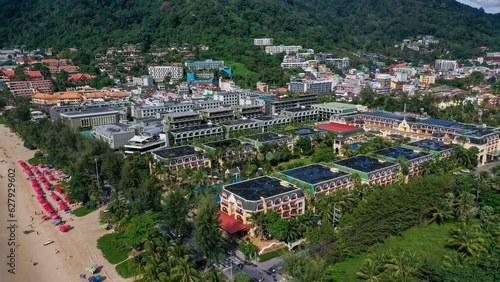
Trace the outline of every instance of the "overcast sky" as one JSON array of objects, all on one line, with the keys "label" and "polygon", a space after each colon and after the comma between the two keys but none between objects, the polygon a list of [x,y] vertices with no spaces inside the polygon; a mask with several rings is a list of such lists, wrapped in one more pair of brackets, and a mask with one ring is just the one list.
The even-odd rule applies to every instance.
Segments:
[{"label": "overcast sky", "polygon": [[483,7],[486,13],[499,13],[500,11],[500,0],[455,0],[461,3],[463,3],[476,8]]}]

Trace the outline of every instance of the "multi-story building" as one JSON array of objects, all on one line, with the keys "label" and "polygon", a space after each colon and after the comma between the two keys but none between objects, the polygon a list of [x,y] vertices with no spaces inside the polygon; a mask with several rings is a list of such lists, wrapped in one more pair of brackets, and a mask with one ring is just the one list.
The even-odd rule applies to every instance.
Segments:
[{"label": "multi-story building", "polygon": [[341,92],[349,93],[358,94],[361,92],[361,87],[359,84],[353,83],[345,82],[335,86],[336,90],[336,93]]},{"label": "multi-story building", "polygon": [[325,62],[331,64],[336,67],[340,69],[345,69],[350,66],[350,59],[347,57],[343,57],[345,58],[329,58],[325,59]]},{"label": "multi-story building", "polygon": [[186,111],[188,112],[176,112],[163,114],[166,126],[165,126],[167,130],[182,128],[199,125],[201,124],[202,119],[198,113],[190,111]]},{"label": "multi-story building", "polygon": [[224,132],[221,126],[214,125],[200,124],[201,125],[180,128],[176,129],[169,130],[173,137],[175,143],[180,143],[184,141],[191,141],[195,139],[210,137],[215,136],[223,136]]},{"label": "multi-story building", "polygon": [[61,113],[70,112],[76,112],[82,110],[84,107],[80,105],[70,105],[66,106],[55,106],[51,107],[49,111],[50,113],[50,118],[54,121],[59,117]]},{"label": "multi-story building", "polygon": [[165,147],[169,147],[169,141],[167,136],[164,132],[162,126],[150,126],[152,127],[143,128],[139,129],[141,130],[140,135],[136,135],[128,141],[127,145],[124,145],[126,154],[132,154],[136,152],[140,152],[142,154],[161,148]]},{"label": "multi-story building", "polygon": [[267,143],[271,144],[273,143],[277,143],[278,145],[287,144],[289,148],[293,147],[293,139],[287,136],[268,132],[270,133],[264,133],[253,135],[242,137],[245,139],[256,147],[260,147],[264,144]]},{"label": "multi-story building", "polygon": [[262,116],[264,115],[264,111],[263,106],[259,105],[237,105],[231,107],[237,118],[252,118]]},{"label": "multi-story building", "polygon": [[282,172],[280,173],[287,176],[288,181],[295,180],[310,186],[310,188],[315,194],[324,193],[328,194],[339,189],[345,189],[349,190],[353,188],[350,180],[351,174],[340,170],[337,168],[333,168],[319,164],[312,164],[310,165],[304,166]]},{"label": "multi-story building", "polygon": [[152,66],[148,68],[149,74],[149,75],[153,77],[154,80],[159,81],[163,81],[166,77],[170,77],[170,84],[176,83],[178,81],[183,78],[184,74],[184,70],[182,67],[176,66]]},{"label": "multi-story building", "polygon": [[435,84],[436,77],[435,76],[431,74],[432,75],[421,75],[420,78],[420,82],[422,83],[431,84]]},{"label": "multi-story building", "polygon": [[135,131],[124,124],[118,123],[114,124],[95,126],[92,129],[92,135],[97,138],[101,139],[110,145],[111,149],[116,150],[123,146],[127,145],[130,139],[132,139],[135,135]]},{"label": "multi-story building", "polygon": [[221,217],[222,221],[221,227],[229,233],[233,234],[239,232],[243,235],[249,230],[248,234],[255,235],[255,232],[249,224],[252,213],[265,212],[270,210],[274,210],[284,218],[294,217],[304,213],[305,209],[305,196],[302,190],[289,182],[267,176],[260,177],[223,186],[220,198]]},{"label": "multi-story building", "polygon": [[160,113],[171,112],[181,112],[190,111],[194,109],[194,104],[190,103],[180,103],[176,104],[172,102],[173,103],[164,103],[158,106],[154,106],[132,105],[132,115],[137,118],[141,118],[146,117],[155,116]]},{"label": "multi-story building", "polygon": [[206,109],[212,109],[221,107],[221,105],[220,101],[212,100],[202,100],[198,101],[194,101],[195,108],[196,107]]},{"label": "multi-story building", "polygon": [[214,93],[213,99],[219,101],[220,101],[221,104],[225,106],[234,106],[239,105],[239,97],[240,97],[239,93],[234,92],[230,93],[228,93],[224,91],[216,91],[218,92]]},{"label": "multi-story building", "polygon": [[310,107],[302,106],[300,107],[287,109],[282,111],[283,115],[291,117],[294,120],[299,122],[315,120],[318,120],[319,116],[318,115],[318,110]]},{"label": "multi-story building", "polygon": [[265,111],[267,115],[278,115],[282,113],[282,111],[289,109],[296,108],[304,106],[305,107],[310,106],[317,103],[317,98],[318,100],[317,94],[310,93],[306,94],[297,94],[290,96],[287,95],[276,97],[259,98],[265,102]]},{"label": "multi-story building", "polygon": [[243,159],[245,155],[253,150],[254,146],[246,142],[242,142],[237,139],[226,139],[224,140],[216,141],[203,144],[203,145],[208,151],[217,150],[222,150],[223,152],[220,157],[219,162],[224,163],[232,157],[239,159]]},{"label": "multi-story building", "polygon": [[233,108],[223,107],[218,107],[220,108],[216,108],[199,110],[199,114],[202,119],[209,123],[216,124],[223,122],[229,121],[235,119],[235,115],[232,109]]},{"label": "multi-story building", "polygon": [[430,160],[434,158],[434,154],[431,153],[404,147],[395,146],[395,147],[388,148],[376,151],[373,153],[381,157],[389,160],[395,162],[400,158],[405,158],[409,163],[409,175],[410,177],[414,176],[419,175],[422,169],[421,164]]},{"label": "multi-story building", "polygon": [[435,158],[441,158],[448,157],[453,154],[454,154],[453,145],[447,144],[429,139],[423,139],[418,141],[400,145],[405,148],[418,151],[419,150],[423,151],[424,150],[428,150],[428,152],[433,154]]},{"label": "multi-story building", "polygon": [[230,133],[237,132],[244,130],[248,130],[259,131],[260,129],[260,123],[254,120],[250,119],[235,119],[237,120],[233,120],[220,123],[225,129],[225,137],[229,139]]},{"label": "multi-story building", "polygon": [[174,172],[178,171],[184,168],[189,168],[195,171],[200,167],[209,166],[210,164],[209,159],[204,156],[205,151],[197,147],[189,145],[183,146],[159,149],[151,152],[154,158],[170,168]]},{"label": "multi-story building", "polygon": [[390,184],[398,178],[398,173],[400,170],[399,164],[388,161],[384,159],[379,159],[362,155],[334,162],[334,166],[341,170],[352,174],[357,173],[361,178],[361,183],[370,185],[371,186],[377,184],[379,185]]},{"label": "multi-story building", "polygon": [[33,104],[46,106],[49,105],[64,104],[62,105],[77,104],[82,104],[82,94],[75,92],[63,92],[61,93],[50,94],[42,93],[36,93],[34,96],[33,94],[31,103]]},{"label": "multi-story building", "polygon": [[331,103],[315,104],[311,106],[312,108],[317,110],[318,111],[318,115],[320,120],[326,119],[330,119],[333,115],[346,115],[356,113],[358,112],[358,108],[356,105],[343,103],[333,102],[329,102]]},{"label": "multi-story building", "polygon": [[154,81],[152,76],[142,75],[144,76],[138,77],[134,77],[133,76],[132,81],[134,85],[143,86],[152,86],[154,85]]},{"label": "multi-story building", "polygon": [[435,69],[442,71],[455,71],[459,68],[458,67],[457,61],[445,60],[436,60],[435,63]]},{"label": "multi-story building", "polygon": [[109,108],[101,108],[85,109],[81,111],[77,112],[72,112],[60,113],[60,116],[65,124],[74,129],[80,127],[84,128],[89,127],[108,124],[113,124],[117,123],[121,120],[126,120],[126,113],[125,109],[119,108],[107,107]]},{"label": "multi-story building", "polygon": [[265,52],[272,55],[272,54],[286,52],[287,54],[293,52],[297,52],[301,50],[302,48],[302,46],[285,46],[282,45],[278,46],[266,46],[265,48]]},{"label": "multi-story building", "polygon": [[219,67],[224,67],[224,61],[213,61],[212,59],[208,59],[205,61],[199,61],[187,62],[185,63],[186,67],[190,70],[202,71],[203,70],[215,70],[221,68]]},{"label": "multi-story building", "polygon": [[263,132],[267,131],[270,126],[277,125],[282,126],[286,126],[291,124],[291,117],[287,116],[282,115],[278,116],[262,116],[252,118],[259,123],[261,132]]},{"label": "multi-story building", "polygon": [[254,40],[254,45],[272,45],[274,43],[274,39],[272,38],[257,38],[255,39]]},{"label": "multi-story building", "polygon": [[381,74],[376,77],[377,81],[380,85],[380,88],[390,88],[391,86],[391,82],[392,76],[388,74]]},{"label": "multi-story building", "polygon": [[52,85],[50,80],[34,80],[30,81],[14,81],[6,83],[12,93],[16,97],[30,97],[37,92],[48,93],[52,93],[51,87]]},{"label": "multi-story building", "polygon": [[288,90],[291,92],[306,92],[319,93],[323,94],[332,92],[334,88],[337,84],[337,81],[332,79],[313,80],[309,79],[293,79],[288,83]]}]

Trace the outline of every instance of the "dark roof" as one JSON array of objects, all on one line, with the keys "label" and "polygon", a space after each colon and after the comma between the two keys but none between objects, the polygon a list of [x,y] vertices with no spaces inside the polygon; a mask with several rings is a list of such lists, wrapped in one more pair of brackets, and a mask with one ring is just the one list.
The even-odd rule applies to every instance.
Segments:
[{"label": "dark roof", "polygon": [[172,158],[182,157],[187,156],[194,155],[196,151],[194,146],[186,145],[187,146],[174,147],[152,151],[153,154],[157,155],[162,158],[167,159],[169,154]]},{"label": "dark roof", "polygon": [[399,134],[389,134],[388,137],[396,139],[402,139],[405,137]]},{"label": "dark roof", "polygon": [[233,120],[222,122],[221,123],[221,124],[226,125],[237,125],[250,123],[254,123],[257,121],[250,119],[245,120],[243,119],[235,119],[237,120]]},{"label": "dark roof", "polygon": [[459,135],[461,135],[469,137],[478,138],[480,138],[486,135],[492,134],[497,132],[490,129],[477,129],[479,130],[475,130],[468,132],[466,132]]},{"label": "dark roof", "polygon": [[204,144],[203,145],[213,149],[215,149],[219,147],[228,147],[228,149],[231,145],[232,144],[241,144],[241,141],[233,138],[233,139],[220,140],[220,141],[209,142]]},{"label": "dark roof", "polygon": [[425,124],[434,125],[448,127],[453,125],[458,123],[457,122],[451,121],[447,121],[435,119],[426,119],[421,121],[418,123]]},{"label": "dark roof", "polygon": [[199,125],[187,127],[175,129],[168,130],[172,133],[178,133],[187,132],[195,130],[208,129],[215,129],[221,127],[212,125],[202,124],[203,125]]},{"label": "dark roof", "polygon": [[278,134],[268,132],[270,133],[265,133],[247,136],[244,137],[246,138],[254,141],[261,142],[276,142],[282,140],[290,139],[289,137],[285,136],[280,137]]},{"label": "dark roof", "polygon": [[382,132],[377,130],[370,130],[365,133],[370,134],[376,135],[381,134],[382,134]]},{"label": "dark roof", "polygon": [[433,151],[439,152],[454,148],[452,147],[454,146],[428,139],[423,139],[425,140],[421,140],[406,144],[409,146],[420,148],[428,148]]},{"label": "dark roof", "polygon": [[294,186],[283,186],[280,179],[267,176],[262,177],[256,178],[231,184],[224,186],[224,189],[239,196],[245,200],[254,201],[260,200],[262,196],[264,199],[278,195],[296,190],[301,191],[300,189]]},{"label": "dark roof", "polygon": [[298,107],[294,108],[289,108],[285,110],[282,111],[291,112],[296,112],[309,111],[313,109],[310,107],[300,108],[302,107]]},{"label": "dark roof", "polygon": [[402,115],[386,112],[370,112],[366,113],[362,113],[365,115],[382,118],[387,118],[391,119],[402,120],[406,118],[407,120],[411,121],[415,120],[415,118],[411,116],[406,115]]},{"label": "dark roof", "polygon": [[431,153],[421,152],[415,153],[414,150],[397,146],[380,150],[374,152],[375,154],[383,156],[392,159],[396,160],[400,157],[405,157],[407,160],[411,160],[423,157],[432,155]]},{"label": "dark roof", "polygon": [[366,173],[377,170],[392,166],[397,164],[388,161],[382,162],[378,159],[362,155],[346,159],[335,162],[334,163],[338,165],[360,171]]},{"label": "dark roof", "polygon": [[315,184],[323,182],[332,180],[339,177],[346,176],[350,175],[350,174],[342,171],[332,172],[330,167],[318,164],[313,164],[301,167],[281,172],[286,175],[294,178],[301,181],[311,184]]},{"label": "dark roof", "polygon": [[474,125],[464,124],[458,123],[449,127],[465,131],[470,131],[478,129],[478,127]]}]

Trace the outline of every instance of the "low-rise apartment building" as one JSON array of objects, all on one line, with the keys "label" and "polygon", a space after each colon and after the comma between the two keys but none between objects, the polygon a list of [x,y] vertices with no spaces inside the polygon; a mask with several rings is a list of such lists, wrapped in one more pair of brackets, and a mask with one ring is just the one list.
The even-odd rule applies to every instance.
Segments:
[{"label": "low-rise apartment building", "polygon": [[198,113],[190,111],[186,111],[188,112],[181,112],[169,113],[163,114],[166,126],[165,126],[168,130],[188,127],[193,126],[200,125],[202,120]]}]

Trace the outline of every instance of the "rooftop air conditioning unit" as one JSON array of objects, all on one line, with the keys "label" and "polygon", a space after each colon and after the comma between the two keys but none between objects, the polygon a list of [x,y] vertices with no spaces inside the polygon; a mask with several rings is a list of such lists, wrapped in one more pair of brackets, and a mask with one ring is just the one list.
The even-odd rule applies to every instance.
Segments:
[{"label": "rooftop air conditioning unit", "polygon": [[339,171],[339,169],[337,168],[330,168],[330,171],[333,173],[338,173]]}]

